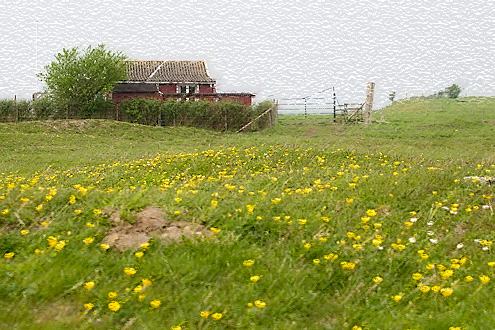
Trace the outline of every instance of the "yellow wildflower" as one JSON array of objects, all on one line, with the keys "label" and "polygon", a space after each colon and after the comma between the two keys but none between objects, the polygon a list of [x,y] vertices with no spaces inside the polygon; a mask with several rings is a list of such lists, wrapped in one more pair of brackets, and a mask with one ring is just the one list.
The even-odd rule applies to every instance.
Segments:
[{"label": "yellow wildflower", "polygon": [[441,294],[445,297],[449,297],[448,296],[452,295],[453,291],[453,289],[451,288],[443,288],[440,290]]},{"label": "yellow wildflower", "polygon": [[95,284],[95,282],[93,281],[88,281],[90,282],[86,282],[84,285],[84,288],[89,291],[90,290],[94,288]]},{"label": "yellow wildflower", "polygon": [[426,285],[422,285],[419,289],[422,293],[428,293],[430,290],[431,289],[430,286]]},{"label": "yellow wildflower", "polygon": [[363,248],[361,244],[353,244],[353,248],[356,250],[362,250]]},{"label": "yellow wildflower", "polygon": [[4,256],[4,258],[10,259],[14,257],[15,253],[13,252],[8,252],[10,253],[5,253]]},{"label": "yellow wildflower", "polygon": [[418,273],[414,273],[412,276],[413,279],[416,280],[420,280],[422,278],[422,274]]},{"label": "yellow wildflower", "polygon": [[120,309],[120,305],[117,301],[113,301],[109,303],[108,306],[109,309],[114,312],[118,311]]},{"label": "yellow wildflower", "polygon": [[368,209],[366,212],[367,216],[369,217],[373,217],[377,215],[377,212],[373,209]]},{"label": "yellow wildflower", "polygon": [[481,282],[483,283],[481,284],[485,284],[489,282],[490,281],[490,277],[489,277],[486,275],[482,275],[479,277]]},{"label": "yellow wildflower", "polygon": [[383,282],[383,278],[379,276],[377,276],[373,278],[373,280],[375,283],[379,283]]},{"label": "yellow wildflower", "polygon": [[137,286],[133,289],[134,294],[135,293],[139,293],[143,291],[143,287],[141,285],[139,285]]},{"label": "yellow wildflower", "polygon": [[259,281],[261,277],[262,276],[254,275],[256,276],[251,276],[250,278],[250,282],[251,281],[255,283]]},{"label": "yellow wildflower", "polygon": [[212,313],[212,318],[215,320],[220,320],[223,316],[223,314],[221,313],[214,313],[213,315]]},{"label": "yellow wildflower", "polygon": [[266,307],[266,303],[264,301],[260,300],[256,300],[254,303],[255,306],[261,309],[265,308]]},{"label": "yellow wildflower", "polygon": [[201,317],[204,318],[208,318],[210,314],[210,312],[208,311],[201,311],[200,314]]},{"label": "yellow wildflower", "polygon": [[126,273],[124,274],[130,275],[134,275],[137,271],[137,270],[131,267],[125,267],[124,272]]},{"label": "yellow wildflower", "polygon": [[454,271],[450,269],[442,271],[441,270],[440,274],[442,278],[446,278],[451,277],[454,273]]},{"label": "yellow wildflower", "polygon": [[161,305],[161,301],[159,300],[154,300],[150,302],[150,306],[153,308],[157,308]]},{"label": "yellow wildflower", "polygon": [[58,241],[55,246],[54,246],[56,250],[60,251],[61,250],[65,247],[66,243],[66,241],[64,240],[60,240],[62,241]]},{"label": "yellow wildflower", "polygon": [[86,238],[82,241],[87,245],[88,245],[92,243],[93,243],[94,239],[95,238],[89,237],[87,238]]}]

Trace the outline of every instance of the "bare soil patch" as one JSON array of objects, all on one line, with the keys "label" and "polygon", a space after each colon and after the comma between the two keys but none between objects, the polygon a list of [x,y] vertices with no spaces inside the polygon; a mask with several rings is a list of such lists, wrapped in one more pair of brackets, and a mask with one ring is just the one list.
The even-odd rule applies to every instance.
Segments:
[{"label": "bare soil patch", "polygon": [[137,220],[135,224],[131,224],[121,218],[121,213],[117,210],[104,210],[115,226],[102,241],[120,251],[139,247],[142,244],[148,242],[150,238],[155,237],[159,239],[164,243],[169,244],[181,241],[183,237],[194,239],[213,235],[205,226],[183,221],[172,221],[165,218],[164,213],[161,209],[157,207],[149,206],[139,212],[133,214]]}]

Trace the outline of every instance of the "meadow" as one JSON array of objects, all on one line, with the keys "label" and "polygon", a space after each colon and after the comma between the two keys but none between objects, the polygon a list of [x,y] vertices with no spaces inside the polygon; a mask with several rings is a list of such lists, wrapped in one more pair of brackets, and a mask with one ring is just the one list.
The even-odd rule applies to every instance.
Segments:
[{"label": "meadow", "polygon": [[103,120],[43,121],[0,124],[0,310],[0,325],[10,329],[360,329],[495,329],[495,309],[491,300],[495,293],[494,216],[494,185],[485,181],[495,175],[495,98],[463,98],[456,100],[401,100],[373,114],[374,124],[335,124],[330,116],[280,116],[277,125],[269,130],[239,134],[187,127],[151,127]]}]

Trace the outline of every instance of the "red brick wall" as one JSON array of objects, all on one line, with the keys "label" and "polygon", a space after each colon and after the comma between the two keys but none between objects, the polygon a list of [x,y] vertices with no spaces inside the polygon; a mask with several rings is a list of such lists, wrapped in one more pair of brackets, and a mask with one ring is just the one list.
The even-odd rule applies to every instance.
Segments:
[{"label": "red brick wall", "polygon": [[159,92],[147,93],[132,93],[126,92],[128,93],[112,93],[112,99],[116,105],[117,104],[119,103],[123,100],[131,98],[135,98],[139,97],[144,98],[154,98],[161,99],[161,96],[157,93]]},{"label": "red brick wall", "polygon": [[252,99],[250,96],[221,96],[220,101],[226,101],[242,103],[247,105],[251,105]]},{"label": "red brick wall", "polygon": [[177,91],[177,85],[175,84],[163,84],[159,85],[159,90],[163,93],[176,93]]},{"label": "red brick wall", "polygon": [[[225,101],[236,102],[248,105],[252,105],[252,97],[248,95],[244,96],[237,95],[239,96],[231,95],[233,96],[225,95],[221,95],[215,96],[213,95],[203,96],[201,94],[191,95],[190,99],[195,99],[195,98],[208,100],[209,101],[216,101],[217,99],[220,101]],[[162,99],[162,96],[158,92],[142,93],[132,93],[112,93],[112,98],[115,104],[119,104],[122,100],[139,97],[144,98],[151,98]],[[165,88],[175,88],[175,85],[162,85],[160,88],[161,92],[165,92],[162,90],[162,86]],[[164,98],[178,98],[181,96],[174,96],[168,95]],[[173,92],[167,92],[170,93],[175,93]]]},{"label": "red brick wall", "polygon": [[209,84],[200,84],[199,87],[199,93],[215,93],[215,88],[210,86]]}]

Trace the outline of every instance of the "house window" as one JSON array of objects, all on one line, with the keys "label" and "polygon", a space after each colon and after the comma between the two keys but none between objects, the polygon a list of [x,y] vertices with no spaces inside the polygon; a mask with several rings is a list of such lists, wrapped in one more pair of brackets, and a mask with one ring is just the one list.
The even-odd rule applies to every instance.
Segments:
[{"label": "house window", "polygon": [[178,93],[185,94],[193,94],[198,92],[197,89],[197,85],[180,85],[178,89]]}]

